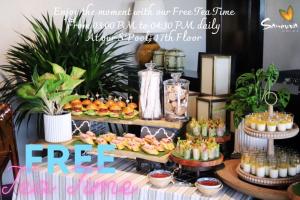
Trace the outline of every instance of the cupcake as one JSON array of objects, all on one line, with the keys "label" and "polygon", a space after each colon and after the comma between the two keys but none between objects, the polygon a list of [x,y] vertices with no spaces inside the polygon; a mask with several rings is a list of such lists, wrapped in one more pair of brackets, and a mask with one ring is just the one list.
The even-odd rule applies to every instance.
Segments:
[{"label": "cupcake", "polygon": [[274,121],[271,121],[267,122],[267,131],[271,132],[275,132],[276,131],[277,123]]},{"label": "cupcake", "polygon": [[265,131],[266,129],[266,122],[261,120],[262,121],[258,121],[256,125],[256,130],[261,131]]}]

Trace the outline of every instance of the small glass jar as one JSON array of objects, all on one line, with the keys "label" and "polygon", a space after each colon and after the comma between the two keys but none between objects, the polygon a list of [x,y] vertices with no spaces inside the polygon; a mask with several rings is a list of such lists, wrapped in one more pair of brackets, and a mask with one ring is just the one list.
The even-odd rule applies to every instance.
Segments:
[{"label": "small glass jar", "polygon": [[245,152],[242,154],[241,165],[243,169],[246,173],[250,173],[251,171],[250,155],[249,152],[245,151],[247,152]]},{"label": "small glass jar", "polygon": [[264,157],[258,157],[256,160],[256,176],[261,177],[265,177],[266,173],[265,166],[265,161]]},{"label": "small glass jar", "polygon": [[296,154],[294,158],[295,159],[295,163],[297,168],[297,174],[299,174],[300,172],[300,158],[299,154]]},{"label": "small glass jar", "polygon": [[274,156],[273,158],[270,158],[269,161],[269,174],[270,178],[278,178],[279,176],[279,170],[277,166],[277,160]]},{"label": "small glass jar", "polygon": [[288,162],[287,157],[286,155],[282,155],[279,160],[278,167],[279,165],[279,177],[283,177],[281,178],[287,177],[288,173]]},{"label": "small glass jar", "polygon": [[292,156],[289,158],[288,171],[288,175],[291,176],[296,176],[297,172],[297,167],[296,160],[294,156]]},{"label": "small glass jar", "polygon": [[188,108],[189,86],[189,81],[184,79],[180,79],[181,73],[172,73],[171,76],[174,79],[171,79],[164,81],[164,103],[165,119],[169,121],[184,120],[188,118]]},{"label": "small glass jar", "polygon": [[251,170],[251,174],[256,175],[256,154],[255,153],[251,153],[250,158]]},{"label": "small glass jar", "polygon": [[162,117],[161,91],[162,79],[162,72],[158,70],[154,69],[156,64],[152,63],[146,63],[145,65],[147,69],[138,72],[140,87],[140,96],[139,101],[140,117],[143,119],[150,120],[154,120],[161,119]]}]

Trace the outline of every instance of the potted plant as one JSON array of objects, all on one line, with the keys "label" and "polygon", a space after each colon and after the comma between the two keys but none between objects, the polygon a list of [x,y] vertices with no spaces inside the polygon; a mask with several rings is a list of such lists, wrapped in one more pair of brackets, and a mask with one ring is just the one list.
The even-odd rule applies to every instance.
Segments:
[{"label": "potted plant", "polygon": [[[259,69],[255,72],[245,73],[238,77],[236,84],[236,88],[234,94],[230,96],[230,101],[226,107],[228,110],[233,111],[234,124],[236,128],[242,120],[244,116],[252,112],[260,112],[267,111],[268,107],[264,99],[266,95],[271,89],[273,85],[277,82],[279,76],[279,72],[275,65],[273,64],[268,66],[267,70]],[[290,98],[290,94],[285,90],[281,90],[276,93],[278,100],[275,106],[281,110],[285,108],[288,104]],[[269,101],[273,102],[273,96],[267,96],[268,100]]]},{"label": "potted plant", "polygon": [[31,83],[23,83],[17,91],[18,96],[25,101],[25,104],[23,103],[21,108],[27,111],[32,112],[40,112],[44,113],[44,122],[45,140],[48,142],[55,143],[64,142],[72,139],[72,134],[71,113],[68,113],[63,110],[63,105],[75,99],[84,98],[84,96],[81,96],[72,94],[73,90],[81,83],[85,80],[79,79],[85,74],[85,70],[77,67],[73,67],[70,75],[68,75],[62,67],[54,63],[50,63],[52,67],[53,73],[46,73],[40,76],[38,74],[36,70],[34,70]]}]

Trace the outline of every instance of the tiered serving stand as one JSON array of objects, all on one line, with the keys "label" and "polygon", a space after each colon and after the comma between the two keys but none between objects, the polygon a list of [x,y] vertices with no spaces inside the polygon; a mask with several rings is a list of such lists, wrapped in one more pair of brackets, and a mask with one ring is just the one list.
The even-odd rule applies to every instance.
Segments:
[{"label": "tiered serving stand", "polygon": [[[273,132],[264,131],[260,131],[249,128],[251,127],[244,126],[244,132],[248,135],[253,137],[262,138],[268,139],[268,145],[267,154],[270,155],[274,155],[274,140],[285,139],[291,138],[297,135],[299,131],[299,128],[295,123],[292,128],[286,131],[280,131],[282,132],[277,131]],[[247,173],[242,170],[240,165],[239,164],[236,170],[236,171],[239,177],[245,181],[259,185],[266,186],[285,186],[300,180],[300,176],[299,174],[295,176],[291,177],[279,178],[275,179],[271,178],[264,178],[252,175],[252,174]],[[275,93],[271,92],[268,94],[272,94],[275,96],[276,100],[273,104],[268,103],[266,99],[267,94],[266,96],[265,94],[265,100],[266,102],[269,106],[268,113],[269,111],[269,116],[273,116],[273,106],[277,101],[277,97]]]}]

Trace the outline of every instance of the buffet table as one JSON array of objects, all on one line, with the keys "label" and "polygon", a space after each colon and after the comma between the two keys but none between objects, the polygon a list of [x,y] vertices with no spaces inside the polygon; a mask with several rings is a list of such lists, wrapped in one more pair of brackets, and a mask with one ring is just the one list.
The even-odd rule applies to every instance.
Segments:
[{"label": "buffet table", "polygon": [[[13,200],[18,200],[29,199],[33,200],[37,199],[97,199],[101,200],[110,199],[108,200],[119,199],[129,200],[133,199],[148,200],[160,199],[158,200],[188,199],[192,200],[213,199],[234,199],[238,200],[251,198],[226,186],[222,190],[218,195],[210,198],[202,196],[195,187],[184,186],[177,183],[170,185],[166,188],[162,189],[155,188],[148,183],[148,179],[145,171],[137,172],[135,168],[136,161],[132,160],[116,158],[113,163],[108,163],[106,167],[116,167],[116,173],[112,174],[99,174],[95,171],[84,176],[71,172],[74,167],[74,160],[71,159],[66,163],[70,172],[69,174],[64,174],[57,168],[54,173],[50,175],[47,171],[47,162],[35,166],[31,174],[25,172],[24,170],[21,170],[15,184],[13,196]],[[38,187],[47,183],[50,189],[43,193],[38,192]],[[92,192],[86,192],[86,186],[94,186],[98,184],[102,185]],[[92,163],[86,166],[96,166]]]}]

